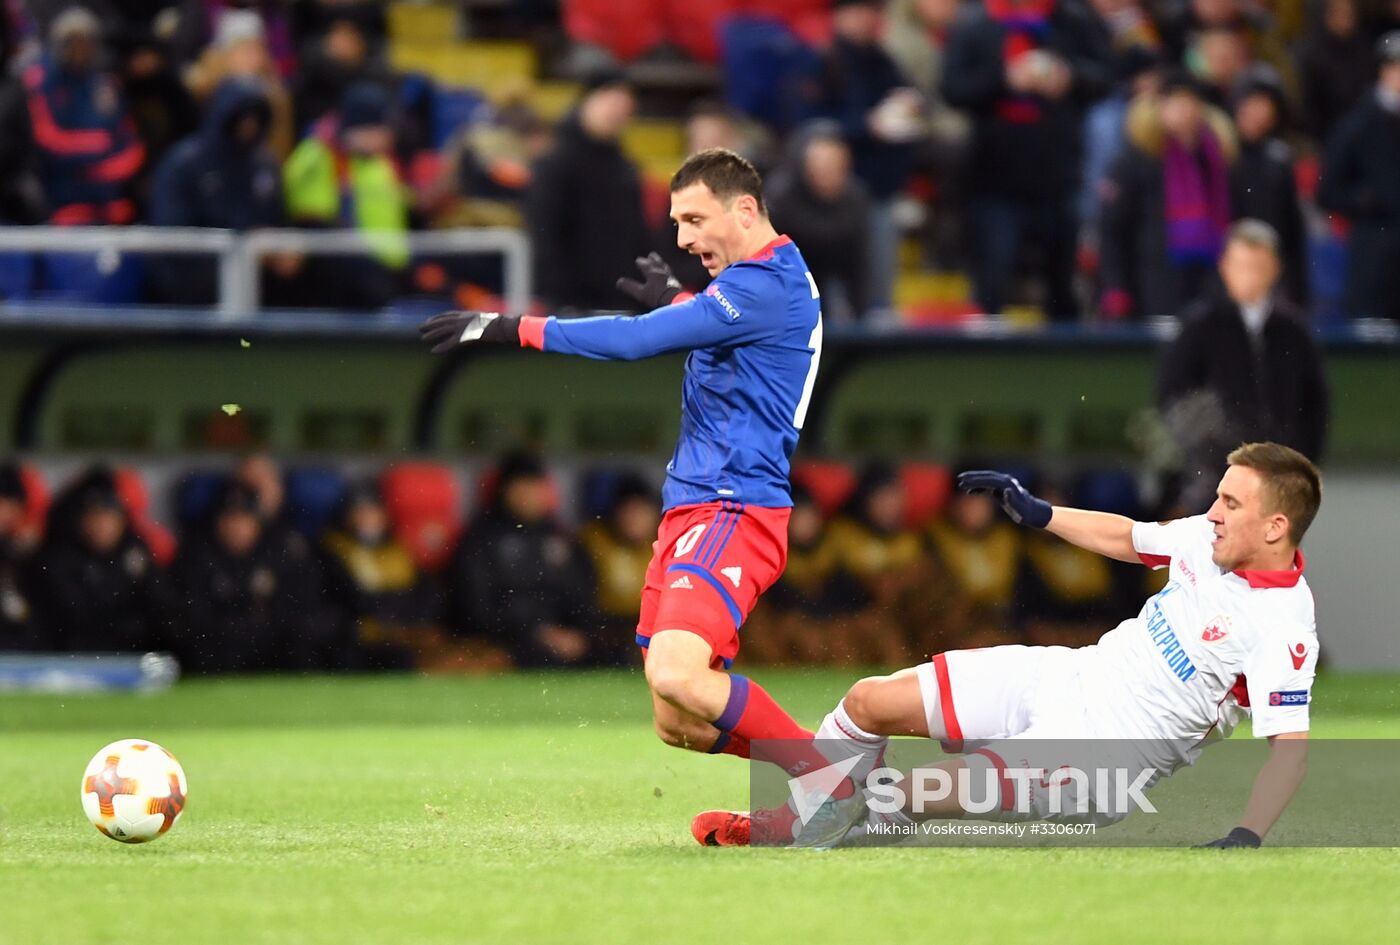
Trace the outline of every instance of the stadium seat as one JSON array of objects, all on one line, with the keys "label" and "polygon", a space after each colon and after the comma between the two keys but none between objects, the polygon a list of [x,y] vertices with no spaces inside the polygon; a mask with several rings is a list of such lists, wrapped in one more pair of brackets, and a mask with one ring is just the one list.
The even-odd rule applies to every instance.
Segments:
[{"label": "stadium seat", "polygon": [[633,60],[662,43],[665,38],[662,10],[663,0],[564,0],[562,13],[565,30],[571,40],[604,48],[622,62]]},{"label": "stadium seat", "polygon": [[286,478],[286,506],[288,515],[294,527],[309,537],[316,538],[331,520],[345,487],[345,479],[338,470],[327,467],[304,467],[288,471]]},{"label": "stadium seat", "polygon": [[1132,473],[1119,469],[1088,471],[1080,475],[1074,486],[1072,500],[1076,507],[1114,513],[1137,519],[1141,511],[1137,486]]},{"label": "stadium seat", "polygon": [[118,496],[127,513],[132,529],[147,545],[157,563],[162,567],[167,567],[173,562],[177,549],[177,542],[172,532],[163,525],[150,519],[150,500],[149,491],[139,471],[129,467],[119,467],[114,470],[114,481]]},{"label": "stadium seat", "polygon": [[901,486],[904,491],[907,523],[910,528],[921,529],[943,510],[952,491],[952,475],[946,467],[927,463],[909,462],[901,466],[899,473]]},{"label": "stadium seat", "polygon": [[782,129],[791,128],[811,116],[813,104],[802,91],[806,78],[815,75],[821,64],[815,48],[805,44],[782,20],[744,15],[732,17],[721,25],[721,35],[724,81],[728,103],[738,111]]},{"label": "stadium seat", "polygon": [[71,302],[99,305],[113,305],[132,304],[140,299],[144,268],[139,257],[130,253],[117,255],[113,261],[102,254],[45,253],[40,258],[42,276],[39,297],[45,300]]},{"label": "stadium seat", "polygon": [[456,479],[449,467],[430,463],[401,463],[387,469],[381,479],[381,487],[394,535],[410,552],[420,567],[431,572],[439,570],[451,554],[460,531],[460,496]]},{"label": "stadium seat", "polygon": [[839,461],[808,459],[794,464],[791,476],[792,480],[808,490],[827,516],[836,514],[853,493],[857,484],[857,476],[851,468]]},{"label": "stadium seat", "polygon": [[35,287],[35,273],[34,258],[30,253],[6,252],[0,254],[0,300],[23,300],[31,297]]},{"label": "stadium seat", "polygon": [[26,493],[26,502],[23,519],[20,528],[25,535],[42,536],[52,496],[49,488],[41,473],[35,468],[27,464],[20,464],[19,471]]},{"label": "stadium seat", "polygon": [[664,0],[666,22],[668,35],[675,44],[686,51],[695,61],[712,64],[719,61],[722,23],[744,7],[736,0],[710,0],[698,3],[693,0]]},{"label": "stadium seat", "polygon": [[831,0],[753,0],[745,5],[746,12],[756,15],[770,16],[780,20],[803,42],[816,47],[825,47],[832,40],[831,11]]},{"label": "stadium seat", "polygon": [[183,533],[188,533],[202,524],[218,492],[228,480],[227,473],[211,470],[193,470],[182,477],[175,487],[174,501],[176,524]]}]

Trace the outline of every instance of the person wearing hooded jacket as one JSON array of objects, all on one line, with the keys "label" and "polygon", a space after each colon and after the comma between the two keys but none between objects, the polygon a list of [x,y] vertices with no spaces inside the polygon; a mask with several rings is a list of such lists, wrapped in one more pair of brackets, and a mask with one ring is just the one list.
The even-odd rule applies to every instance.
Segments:
[{"label": "person wearing hooded jacket", "polygon": [[95,652],[140,652],[160,647],[166,640],[166,623],[173,602],[165,578],[145,543],[136,534],[118,494],[112,472],[99,467],[86,472],[60,494],[50,508],[45,537],[33,563],[31,587],[35,605],[60,650]]},{"label": "person wearing hooded jacket", "polygon": [[[266,143],[271,114],[268,102],[259,84],[244,80],[228,80],[214,94],[199,131],[181,141],[158,166],[151,192],[150,221],[153,225],[215,227],[240,231],[279,225],[283,220],[281,182],[277,162]],[[211,304],[216,294],[217,277],[214,260],[199,257],[153,258],[150,268],[162,301],[174,304]]]},{"label": "person wearing hooded jacket", "polygon": [[493,499],[485,512],[469,527],[447,571],[450,623],[459,635],[479,638],[506,649],[518,667],[582,665],[596,658],[597,641],[586,630],[599,624],[593,590],[594,582],[586,551],[554,521],[548,476],[538,458],[522,453],[506,456],[500,465]]}]

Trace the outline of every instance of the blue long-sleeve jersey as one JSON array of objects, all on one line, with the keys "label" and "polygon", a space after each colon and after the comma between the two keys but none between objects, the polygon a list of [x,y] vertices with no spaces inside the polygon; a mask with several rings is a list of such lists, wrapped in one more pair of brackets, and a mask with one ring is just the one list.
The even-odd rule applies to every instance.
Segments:
[{"label": "blue long-sleeve jersey", "polygon": [[681,430],[662,495],[664,509],[725,499],[762,507],[790,507],[789,466],[808,407],[821,355],[822,329],[819,294],[809,270],[795,244],[784,235],[751,258],[728,266],[700,296],[637,317],[611,316],[576,319],[547,318],[543,332],[543,350],[604,360],[632,360],[689,349],[683,384]]}]

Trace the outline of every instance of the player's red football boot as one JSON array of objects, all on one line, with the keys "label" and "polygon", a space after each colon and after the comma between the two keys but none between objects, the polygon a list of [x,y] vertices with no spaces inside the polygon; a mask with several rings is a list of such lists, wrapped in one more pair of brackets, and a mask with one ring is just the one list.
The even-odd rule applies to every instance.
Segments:
[{"label": "player's red football boot", "polygon": [[698,814],[692,819],[691,829],[694,837],[702,846],[748,846],[750,842],[750,834],[751,822],[749,812],[743,811],[708,810]]}]

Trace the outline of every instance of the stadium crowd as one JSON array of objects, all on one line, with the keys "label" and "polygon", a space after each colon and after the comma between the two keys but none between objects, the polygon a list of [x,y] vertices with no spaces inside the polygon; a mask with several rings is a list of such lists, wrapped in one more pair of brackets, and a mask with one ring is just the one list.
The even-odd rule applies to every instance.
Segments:
[{"label": "stadium crowd", "polygon": [[[642,587],[659,519],[659,496],[650,480],[626,468],[581,473],[571,502],[561,502],[561,477],[528,452],[509,454],[483,476],[475,513],[460,522],[448,469],[428,464],[400,464],[375,477],[297,476],[263,455],[248,456],[228,471],[193,471],[176,485],[172,503],[179,538],[152,519],[150,498],[134,470],[94,467],[78,472],[51,496],[43,477],[29,464],[0,464],[0,651],[174,652],[190,672],[405,668],[452,671],[521,667],[622,665],[638,659],[633,641]],[[1109,562],[1043,536],[1015,529],[985,497],[950,494],[950,471],[936,466],[871,464],[859,471],[829,461],[799,464],[787,572],[744,628],[745,661],[896,665],[937,649],[1021,640],[1055,644],[1090,641],[1152,580],[1154,572]],[[1076,499],[1135,513],[1132,480],[1099,473],[1072,483]],[[1065,498],[1061,483],[1041,477],[1042,495]]]},{"label": "stadium crowd", "polygon": [[[1054,321],[1169,316],[1216,290],[1215,262],[1233,220],[1266,221],[1281,235],[1284,295],[1299,310],[1333,318],[1400,317],[1400,2],[1392,0],[770,0],[692,4],[670,0],[511,0],[495,29],[544,48],[547,74],[579,80],[580,99],[555,126],[543,119],[527,91],[496,101],[389,68],[387,5],[359,0],[152,0],[79,4],[30,0],[0,7],[0,222],[105,225],[354,227],[374,234],[370,259],[345,262],[285,253],[265,259],[265,304],[375,310],[413,295],[446,296],[468,308],[499,288],[499,272],[480,261],[414,259],[402,238],[410,229],[499,223],[527,228],[536,247],[538,300],[551,311],[625,307],[612,282],[651,248],[668,252],[683,281],[697,288],[705,273],[677,254],[665,223],[665,182],[644,174],[620,146],[650,75],[719,63],[724,82],[678,106],[673,96],[648,110],[684,120],[687,150],[725,144],[750,156],[766,171],[775,223],[805,250],[833,320],[890,315],[905,244],[915,246],[915,269],[968,271],[972,311],[993,313],[1032,302]],[[108,278],[97,299],[204,305],[215,295],[214,265],[154,261],[140,278]],[[0,274],[0,295],[19,295],[65,280],[61,262],[43,256]]]}]

